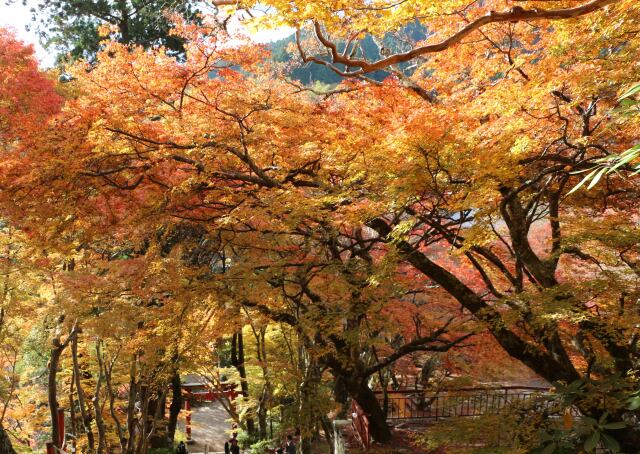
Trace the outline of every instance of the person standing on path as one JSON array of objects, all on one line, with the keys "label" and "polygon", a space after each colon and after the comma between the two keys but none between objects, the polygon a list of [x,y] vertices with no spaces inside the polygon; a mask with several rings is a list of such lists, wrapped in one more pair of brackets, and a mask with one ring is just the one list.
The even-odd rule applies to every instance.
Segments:
[{"label": "person standing on path", "polygon": [[285,448],[285,454],[296,454],[296,446],[291,435],[287,435],[287,440]]},{"label": "person standing on path", "polygon": [[240,454],[240,449],[237,438],[237,434],[238,433],[234,432],[231,439],[229,439],[226,443],[225,441],[224,450],[225,454]]},{"label": "person standing on path", "polygon": [[176,449],[176,453],[179,454],[188,454],[188,452],[184,442],[182,441],[180,441],[180,442]]}]

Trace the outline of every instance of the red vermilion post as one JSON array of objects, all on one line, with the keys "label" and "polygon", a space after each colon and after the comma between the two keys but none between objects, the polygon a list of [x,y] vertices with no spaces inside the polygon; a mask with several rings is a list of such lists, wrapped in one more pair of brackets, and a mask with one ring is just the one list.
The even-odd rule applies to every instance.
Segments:
[{"label": "red vermilion post", "polygon": [[46,442],[46,454],[54,454],[54,446],[53,442]]},{"label": "red vermilion post", "polygon": [[65,421],[64,410],[60,408],[58,410],[57,416],[59,431],[59,437],[58,444],[57,444],[60,448],[61,450],[64,446],[65,432]]},{"label": "red vermilion post", "polygon": [[185,415],[186,413],[185,429],[187,440],[188,441],[192,440],[191,439],[191,409],[190,400],[186,398],[185,403]]}]

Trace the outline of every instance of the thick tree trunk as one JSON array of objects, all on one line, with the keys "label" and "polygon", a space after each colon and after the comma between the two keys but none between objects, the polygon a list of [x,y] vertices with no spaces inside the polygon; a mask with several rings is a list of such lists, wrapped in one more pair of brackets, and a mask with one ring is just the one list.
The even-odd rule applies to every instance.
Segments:
[{"label": "thick tree trunk", "polygon": [[334,399],[336,402],[341,404],[340,410],[338,414],[338,418],[345,418],[347,415],[347,409],[349,393],[345,382],[340,375],[334,375]]},{"label": "thick tree trunk", "polygon": [[176,369],[173,374],[171,382],[172,390],[172,401],[169,410],[169,417],[167,429],[167,435],[170,443],[173,443],[179,414],[184,404],[181,389],[181,379],[178,370]]},{"label": "thick tree trunk", "polygon": [[0,427],[0,454],[16,454],[16,452],[13,448],[11,441],[7,433],[1,425]]},{"label": "thick tree trunk", "polygon": [[128,45],[131,41],[129,26],[130,13],[127,4],[127,2],[123,0],[119,0],[117,5],[120,15],[119,20],[118,27],[120,34],[120,42]]},{"label": "thick tree trunk", "polygon": [[383,412],[375,394],[368,386],[366,380],[349,381],[348,387],[351,397],[354,398],[367,416],[370,426],[370,433],[373,439],[382,444],[390,442],[392,438],[392,434],[386,421],[386,416]]}]

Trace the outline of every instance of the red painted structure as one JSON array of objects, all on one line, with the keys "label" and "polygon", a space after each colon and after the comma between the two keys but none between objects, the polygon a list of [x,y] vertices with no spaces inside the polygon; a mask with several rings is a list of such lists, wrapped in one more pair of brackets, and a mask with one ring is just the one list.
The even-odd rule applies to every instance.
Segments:
[{"label": "red painted structure", "polygon": [[370,446],[370,439],[369,421],[367,416],[362,409],[354,399],[352,399],[352,424],[355,430],[355,433],[358,437],[361,444],[365,450],[368,450]]},{"label": "red painted structure", "polygon": [[54,445],[53,441],[46,442],[46,454],[55,454],[56,448],[54,447],[58,446],[61,447],[57,450],[64,453],[65,441],[65,420],[64,409],[58,407],[56,416],[59,432],[58,439]]},{"label": "red painted structure", "polygon": [[182,384],[182,389],[185,395],[185,398],[194,402],[212,402],[219,399],[223,396],[227,397],[230,400],[234,400],[239,394],[235,389],[235,385],[229,384],[224,384],[221,390],[215,389],[206,383],[198,382],[188,382]]},{"label": "red painted structure", "polygon": [[61,450],[64,449],[65,435],[65,418],[64,411],[62,408],[58,408],[57,413],[57,419],[59,430],[59,437],[58,441],[57,446],[59,446]]},{"label": "red painted structure", "polygon": [[193,381],[191,382],[186,382],[181,385],[185,402],[185,430],[188,442],[192,440],[191,419],[191,405],[194,403],[212,402],[219,399],[224,396],[232,401],[240,394],[235,389],[235,385],[229,384],[223,384],[222,390],[212,388],[209,384],[199,381]]},{"label": "red painted structure", "polygon": [[185,403],[185,412],[186,414],[185,425],[187,441],[191,441],[192,438],[191,433],[191,407],[190,400],[186,398]]}]

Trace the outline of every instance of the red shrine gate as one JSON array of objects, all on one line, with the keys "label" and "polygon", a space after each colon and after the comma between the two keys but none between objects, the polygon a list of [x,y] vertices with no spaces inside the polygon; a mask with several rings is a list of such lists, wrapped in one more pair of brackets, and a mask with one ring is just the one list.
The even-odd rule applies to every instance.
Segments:
[{"label": "red shrine gate", "polygon": [[234,384],[223,384],[221,389],[215,389],[207,383],[195,379],[192,381],[181,384],[184,398],[185,420],[185,432],[187,437],[187,441],[191,441],[191,406],[194,402],[199,403],[212,402],[224,397],[232,402],[239,394],[236,390]]},{"label": "red shrine gate", "polygon": [[[235,389],[235,385],[224,383],[221,390],[216,390],[208,384],[197,380],[194,380],[190,382],[186,382],[181,385],[184,399],[185,421],[185,431],[187,436],[187,440],[191,440],[191,406],[194,402],[198,403],[211,402],[219,399],[224,396],[231,401],[235,399],[239,394]],[[61,447],[57,449],[52,441],[46,442],[46,454],[55,454],[55,450],[62,453],[67,452],[66,448],[65,431],[65,420],[64,409],[58,409],[57,418],[59,428],[59,439],[56,444]]]}]

